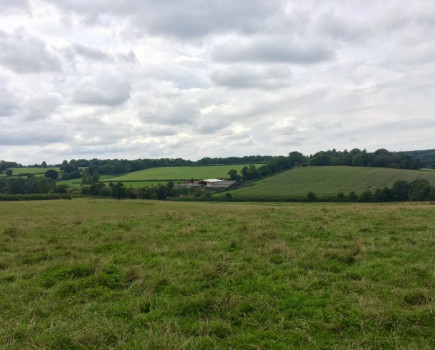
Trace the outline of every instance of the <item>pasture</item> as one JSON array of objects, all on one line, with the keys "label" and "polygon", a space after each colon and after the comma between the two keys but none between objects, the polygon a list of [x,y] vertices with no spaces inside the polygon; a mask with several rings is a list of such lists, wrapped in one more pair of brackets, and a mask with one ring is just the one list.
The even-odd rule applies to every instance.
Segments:
[{"label": "pasture", "polygon": [[[381,168],[338,166],[311,166],[307,167],[295,168],[267,178],[254,182],[253,186],[246,187],[231,191],[232,197],[236,199],[251,200],[266,199],[279,200],[289,198],[305,198],[308,192],[312,191],[320,198],[325,197],[336,196],[340,192],[347,194],[352,191],[360,193],[366,190],[374,190],[387,186],[391,188],[395,181],[400,180],[413,181],[414,179],[421,178],[428,180],[432,185],[435,185],[435,171],[431,170],[412,170]],[[224,192],[216,195],[219,196],[225,196]]]},{"label": "pasture", "polygon": [[228,170],[235,169],[240,173],[241,169],[246,165],[215,165],[211,166],[202,166],[180,167],[168,167],[152,168],[133,172],[117,177],[113,177],[109,179],[105,179],[104,181],[120,182],[127,181],[137,181],[160,180],[187,180],[192,179],[223,178],[228,178]]},{"label": "pasture", "polygon": [[156,202],[158,201],[78,199],[67,201],[10,202],[0,204],[0,345],[12,349],[46,348],[151,349],[286,349],[299,348],[370,349],[374,348],[415,349],[433,349],[435,344],[434,285],[435,205],[420,203],[360,204]]}]

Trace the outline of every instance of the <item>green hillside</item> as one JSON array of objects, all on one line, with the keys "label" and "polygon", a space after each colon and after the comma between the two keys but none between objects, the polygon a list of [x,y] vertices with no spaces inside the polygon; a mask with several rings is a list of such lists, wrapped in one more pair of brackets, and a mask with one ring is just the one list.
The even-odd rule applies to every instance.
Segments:
[{"label": "green hillside", "polygon": [[[231,192],[233,199],[274,199],[297,198],[305,197],[309,191],[313,191],[319,198],[330,196],[335,196],[338,192],[348,193],[352,191],[360,193],[366,190],[374,190],[387,186],[391,187],[395,181],[400,180],[411,181],[418,178],[423,178],[429,181],[433,185],[435,185],[435,171],[429,170],[410,170],[383,168],[355,167],[344,166],[313,166],[309,167],[296,168],[262,180],[255,182],[253,186],[241,188]],[[223,192],[215,196],[221,196],[225,195]]]},{"label": "green hillside", "polygon": [[239,173],[245,165],[219,165],[215,166],[203,166],[181,167],[168,167],[152,168],[129,173],[122,176],[110,178],[105,180],[114,182],[135,181],[164,180],[178,180],[193,179],[220,178],[228,178],[228,171],[235,168]]},{"label": "green hillside", "polygon": [[58,172],[60,172],[60,168],[58,167],[50,167],[46,168],[38,167],[22,167],[20,168],[9,168],[9,170],[13,170],[12,175],[15,176],[26,174],[39,175],[44,175],[46,171],[50,170],[54,170]]}]

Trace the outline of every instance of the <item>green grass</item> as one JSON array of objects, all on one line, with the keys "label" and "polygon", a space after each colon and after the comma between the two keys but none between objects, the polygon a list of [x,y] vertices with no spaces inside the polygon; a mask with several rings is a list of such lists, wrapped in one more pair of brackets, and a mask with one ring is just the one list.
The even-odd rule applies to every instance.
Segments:
[{"label": "green grass", "polygon": [[[61,180],[57,181],[56,184],[59,185],[66,184],[64,185],[73,186],[80,186],[82,182],[82,178],[75,178],[77,179]],[[100,178],[101,181],[105,181],[103,180],[113,177],[110,175],[101,175]]]},{"label": "green grass", "polygon": [[108,179],[105,181],[135,181],[140,180],[144,181],[151,180],[171,180],[196,179],[219,178],[228,178],[228,171],[235,168],[239,173],[245,165],[217,165],[215,166],[169,167],[152,168],[129,173],[118,177]]},{"label": "green grass", "polygon": [[[259,199],[263,198],[272,199],[298,198],[305,197],[309,191],[313,191],[319,198],[329,196],[334,196],[341,192],[347,194],[352,191],[360,193],[366,190],[374,190],[387,186],[392,187],[395,181],[400,180],[411,181],[418,178],[423,178],[428,180],[431,184],[435,185],[435,171],[425,171],[379,168],[359,167],[337,166],[312,166],[310,167],[296,168],[262,180],[255,182],[253,186],[241,188],[231,192],[234,199]],[[226,194],[222,193],[216,196],[223,196]]]},{"label": "green grass", "polygon": [[50,170],[54,170],[60,173],[60,168],[58,167],[49,167],[45,168],[39,167],[25,167],[21,168],[10,168],[8,169],[13,171],[12,175],[17,176],[23,174],[43,175],[44,175],[46,171]]},{"label": "green grass", "polygon": [[434,286],[435,206],[422,203],[358,204],[229,203],[129,201],[79,199],[67,201],[0,203],[0,342],[3,348],[18,349],[38,348],[57,349],[306,349],[433,349],[435,344]]},{"label": "green grass", "polygon": [[167,184],[167,181],[132,181],[130,182],[123,182],[124,186],[129,186],[134,188],[145,187],[153,186],[158,184],[165,185]]}]

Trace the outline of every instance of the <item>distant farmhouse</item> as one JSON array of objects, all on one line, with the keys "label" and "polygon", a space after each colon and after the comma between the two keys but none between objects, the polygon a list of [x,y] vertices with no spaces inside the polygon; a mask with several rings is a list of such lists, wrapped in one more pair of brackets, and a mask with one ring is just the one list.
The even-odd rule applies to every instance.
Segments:
[{"label": "distant farmhouse", "polygon": [[177,186],[182,187],[195,187],[206,188],[212,190],[224,190],[233,189],[237,187],[238,185],[238,181],[229,180],[213,179],[203,179],[205,180],[200,180],[192,182],[186,182]]}]

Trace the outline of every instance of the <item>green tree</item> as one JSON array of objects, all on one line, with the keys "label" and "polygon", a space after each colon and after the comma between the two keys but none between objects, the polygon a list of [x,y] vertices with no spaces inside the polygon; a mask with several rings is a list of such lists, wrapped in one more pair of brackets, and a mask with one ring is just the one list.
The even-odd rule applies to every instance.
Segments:
[{"label": "green tree", "polygon": [[352,190],[349,194],[349,197],[350,201],[357,201],[358,197],[356,193],[353,191]]},{"label": "green tree", "polygon": [[363,202],[369,202],[373,201],[374,195],[373,197],[373,193],[369,190],[366,190],[360,195],[359,200]]},{"label": "green tree", "polygon": [[233,169],[232,169],[228,171],[228,174],[231,180],[238,181],[240,181],[241,178],[239,174],[238,176],[237,170]]},{"label": "green tree", "polygon": [[309,193],[308,191],[307,197],[307,201],[309,202],[313,202],[317,201],[317,197],[314,192],[310,191]]},{"label": "green tree", "polygon": [[393,199],[399,201],[401,201],[408,200],[408,196],[410,188],[410,184],[407,181],[403,180],[397,180],[393,185],[392,189],[393,195]]},{"label": "green tree", "polygon": [[46,177],[44,178],[48,178],[53,180],[57,180],[58,178],[58,172],[52,169],[50,169],[46,171],[44,176]]},{"label": "green tree", "polygon": [[408,193],[409,198],[408,199],[412,201],[423,201],[427,199],[431,190],[431,186],[429,182],[427,180],[423,179],[416,179],[410,184],[409,195]]},{"label": "green tree", "polygon": [[294,152],[289,153],[289,159],[291,168],[292,167],[297,166],[301,166],[306,164],[306,159],[303,155],[302,153],[294,151]]},{"label": "green tree", "polygon": [[111,187],[111,191],[112,197],[117,198],[125,198],[126,196],[126,190],[124,184],[120,182],[116,182],[118,183],[112,185]]}]

